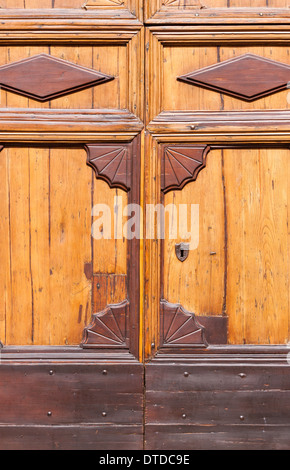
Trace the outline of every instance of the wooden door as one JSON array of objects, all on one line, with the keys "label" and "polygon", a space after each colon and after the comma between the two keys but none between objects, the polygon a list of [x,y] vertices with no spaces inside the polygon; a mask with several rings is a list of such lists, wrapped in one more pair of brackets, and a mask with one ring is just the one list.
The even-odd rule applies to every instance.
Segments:
[{"label": "wooden door", "polygon": [[146,366],[146,448],[155,450],[256,449],[281,449],[289,447],[289,364],[287,360],[289,337],[289,145],[289,1],[160,1],[147,3],[146,37],[147,53],[146,73],[147,85],[147,105],[146,202],[156,204],[155,221],[161,204],[166,214],[165,232],[146,242],[145,280],[146,284],[146,356],[153,358]]},{"label": "wooden door", "polygon": [[0,228],[0,295],[0,449],[161,450],[228,449],[288,449],[290,428],[288,343],[289,339],[289,90],[289,5],[287,0],[228,1],[196,0],[86,0],[0,0],[0,122]]},{"label": "wooden door", "polygon": [[116,201],[122,200],[123,207],[140,202],[140,172],[143,93],[139,83],[143,73],[142,59],[144,52],[140,2],[130,0],[122,2],[70,0],[45,0],[41,2],[22,0],[1,0],[1,105],[0,168],[1,176],[0,241],[1,275],[0,337],[3,347],[1,351],[0,432],[1,449],[141,449],[143,444],[143,367],[139,360],[139,240],[130,240],[123,234],[117,237],[109,229],[114,225]]}]

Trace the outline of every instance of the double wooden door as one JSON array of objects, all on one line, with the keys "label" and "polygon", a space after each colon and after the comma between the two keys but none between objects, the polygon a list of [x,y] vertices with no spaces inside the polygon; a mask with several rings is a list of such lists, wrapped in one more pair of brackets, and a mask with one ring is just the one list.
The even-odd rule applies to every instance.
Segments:
[{"label": "double wooden door", "polygon": [[2,449],[145,449],[289,449],[290,424],[288,347],[290,326],[289,293],[290,104],[289,9],[288,0],[187,0],[181,1],[153,0],[41,0],[0,0],[0,101],[0,175],[0,257],[1,261],[0,304],[0,445]]}]

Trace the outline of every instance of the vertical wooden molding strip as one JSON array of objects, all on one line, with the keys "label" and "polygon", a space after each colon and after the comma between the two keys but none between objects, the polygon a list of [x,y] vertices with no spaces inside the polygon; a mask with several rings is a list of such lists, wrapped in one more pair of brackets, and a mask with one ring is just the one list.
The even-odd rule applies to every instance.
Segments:
[{"label": "vertical wooden molding strip", "polygon": [[[92,323],[84,330],[84,338],[81,345],[84,349],[109,348],[126,349],[137,358],[139,357],[139,320],[140,304],[139,300],[140,286],[140,238],[136,236],[128,240],[127,267],[127,286],[128,298],[119,304],[109,306],[103,311],[94,315]],[[129,143],[112,145],[108,144],[93,144],[84,145],[87,152],[87,164],[95,171],[96,177],[105,181],[112,188],[118,188],[128,192],[128,204],[140,204],[140,135]]]},{"label": "vertical wooden molding strip", "polygon": [[163,145],[161,168],[161,188],[164,193],[174,190],[180,190],[184,188],[186,184],[197,179],[199,173],[206,165],[206,157],[210,150],[210,146],[176,145]]}]

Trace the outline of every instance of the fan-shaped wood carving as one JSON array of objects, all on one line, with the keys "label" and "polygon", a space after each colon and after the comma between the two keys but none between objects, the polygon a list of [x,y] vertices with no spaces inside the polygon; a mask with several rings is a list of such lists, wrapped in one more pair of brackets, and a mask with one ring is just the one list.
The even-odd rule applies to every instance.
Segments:
[{"label": "fan-shaped wood carving", "polygon": [[84,330],[84,336],[81,345],[84,349],[91,349],[103,347],[106,348],[127,348],[126,339],[126,320],[128,312],[129,303],[127,300],[119,304],[110,305],[102,312],[94,315],[92,323]]},{"label": "fan-shaped wood carving", "polygon": [[205,338],[205,328],[199,324],[194,314],[187,311],[179,304],[172,304],[163,299],[161,302],[161,317],[162,321],[161,344],[162,347],[184,347],[205,348],[209,346]]},{"label": "fan-shaped wood carving", "polygon": [[40,54],[20,61],[11,63],[0,67],[0,86],[6,90],[23,95],[38,101],[44,102],[71,93],[78,91],[113,80],[115,78],[97,71],[45,54]]},{"label": "fan-shaped wood carving", "polygon": [[207,155],[210,150],[210,146],[181,146],[165,145],[163,148],[161,181],[161,188],[164,193],[166,193],[172,190],[182,190],[187,183],[196,180],[199,173],[206,165],[206,159]]},{"label": "fan-shaped wood carving", "polygon": [[107,182],[111,188],[119,188],[129,192],[131,185],[131,156],[128,147],[120,145],[87,145],[86,148],[88,156],[87,163],[95,172],[97,177]]}]

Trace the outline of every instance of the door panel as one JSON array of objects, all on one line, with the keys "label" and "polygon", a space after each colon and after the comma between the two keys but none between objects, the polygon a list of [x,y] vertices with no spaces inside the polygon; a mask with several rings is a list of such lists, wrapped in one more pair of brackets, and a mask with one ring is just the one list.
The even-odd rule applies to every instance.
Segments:
[{"label": "door panel", "polygon": [[140,2],[85,2],[57,1],[42,2],[41,8],[33,1],[1,2],[2,39],[0,70],[1,102],[0,172],[2,181],[0,211],[1,240],[0,247],[1,261],[0,348],[1,403],[0,407],[1,449],[135,449],[143,448],[143,402],[144,367],[138,360],[140,352],[140,237],[132,240],[125,228],[127,204],[140,204],[141,158],[141,138],[144,96],[140,81],[143,75],[143,26],[137,18],[141,13]]},{"label": "door panel", "polygon": [[[180,262],[175,253],[175,243],[191,241],[183,238],[172,240],[167,237],[164,244],[164,298],[183,307],[199,316],[206,315],[227,315],[229,320],[228,344],[287,344],[289,340],[288,283],[288,251],[289,241],[288,230],[289,204],[288,171],[289,149],[245,148],[234,149],[214,149],[207,155],[207,167],[199,175],[197,181],[189,184],[181,191],[174,191],[165,195],[165,205],[174,204],[179,208],[181,217],[182,204],[189,207],[193,204],[199,205],[199,244],[197,249],[190,251],[188,259],[184,263]],[[187,219],[189,228],[193,221],[189,209]]]},{"label": "door panel", "polygon": [[[288,449],[289,339],[289,102],[289,3],[273,0],[256,2],[255,7],[248,1],[179,1],[45,0],[40,6],[33,0],[0,1],[1,16],[0,93],[0,178],[1,277],[0,328],[0,423],[1,449],[189,450],[194,449]],[[164,234],[158,216],[164,204]]]},{"label": "door panel", "polygon": [[[86,153],[84,149],[76,148],[61,148],[13,147],[3,149],[1,178],[8,184],[3,189],[3,193],[1,214],[7,214],[1,218],[3,235],[1,246],[5,268],[3,272],[1,316],[1,340],[6,345],[77,345],[81,342],[83,330],[89,323],[92,313],[102,311],[109,303],[118,303],[127,298],[127,240],[98,240],[91,237],[92,211],[95,206],[105,199],[109,207],[114,207],[114,197],[121,197],[125,206],[128,195],[121,190],[112,191],[105,182],[95,179],[92,169],[85,165]],[[105,287],[102,295],[106,296],[108,301],[105,305],[98,299],[94,306],[100,309],[92,311],[92,291],[94,287],[93,299],[101,288],[97,287],[99,277],[105,277],[107,283],[112,287]],[[72,181],[77,181],[77,185],[71,185]],[[72,252],[74,256],[73,266],[71,258]]]},{"label": "door panel", "polygon": [[[183,450],[288,449],[289,410],[278,408],[290,388],[285,381],[289,373],[289,335],[288,210],[289,112],[287,82],[289,74],[288,46],[282,28],[274,39],[272,33],[281,19],[288,23],[288,12],[270,9],[288,6],[263,2],[251,9],[248,2],[207,5],[203,8],[195,2],[150,2],[147,9],[146,35],[147,45],[146,75],[148,91],[146,161],[145,201],[155,205],[157,215],[159,205],[165,205],[165,235],[146,241],[145,280],[145,354],[148,358],[146,368],[145,449],[150,450]],[[277,85],[278,70],[285,74],[286,83]],[[158,180],[149,180],[152,174],[159,175]]]},{"label": "door panel", "polygon": [[156,22],[165,23],[180,23],[198,22],[202,19],[206,18],[209,23],[215,23],[217,19],[223,18],[223,20],[230,23],[234,17],[236,21],[243,22],[250,21],[251,16],[257,22],[262,19],[258,16],[267,17],[267,21],[271,21],[271,18],[287,15],[288,4],[287,0],[256,0],[254,3],[249,0],[211,0],[207,1],[199,0],[152,0],[146,3],[146,17],[148,22],[152,23]]},{"label": "door panel", "polygon": [[92,11],[94,10],[108,19],[119,18],[123,15],[123,18],[131,19],[134,17],[138,17],[142,20],[142,14],[143,2],[139,0],[70,0],[42,0],[41,5],[35,0],[0,0],[0,8],[7,9],[43,9],[47,10],[54,9],[78,10],[84,12]]}]

